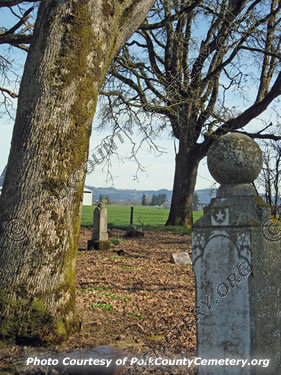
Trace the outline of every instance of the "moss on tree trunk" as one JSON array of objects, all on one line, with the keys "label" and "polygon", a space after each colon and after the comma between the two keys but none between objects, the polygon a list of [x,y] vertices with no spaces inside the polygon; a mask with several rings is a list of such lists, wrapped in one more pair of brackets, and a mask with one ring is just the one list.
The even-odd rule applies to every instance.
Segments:
[{"label": "moss on tree trunk", "polygon": [[105,6],[106,2],[101,0],[75,0],[71,1],[45,0],[40,5],[32,42],[26,63],[19,94],[18,107],[7,171],[0,202],[0,220],[1,224],[0,243],[0,339],[22,343],[60,343],[66,340],[71,331],[78,327],[75,315],[75,272],[80,226],[80,217],[85,174],[83,166],[88,157],[89,139],[99,90],[110,62],[124,41],[143,20],[154,1],[148,0],[140,1],[128,20],[124,21],[123,12],[133,4],[134,0],[114,1],[110,12]]}]

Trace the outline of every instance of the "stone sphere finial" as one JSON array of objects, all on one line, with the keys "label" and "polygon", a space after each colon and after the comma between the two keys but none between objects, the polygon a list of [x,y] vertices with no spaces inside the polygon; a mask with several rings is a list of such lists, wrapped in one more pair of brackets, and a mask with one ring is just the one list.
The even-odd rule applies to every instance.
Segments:
[{"label": "stone sphere finial", "polygon": [[219,183],[223,185],[238,184],[244,184],[253,182],[260,172],[262,167],[262,163],[263,163],[261,150],[257,143],[255,142],[249,137],[245,135],[237,133],[230,133],[221,137],[213,143],[208,152],[207,161],[209,170],[213,178]]}]

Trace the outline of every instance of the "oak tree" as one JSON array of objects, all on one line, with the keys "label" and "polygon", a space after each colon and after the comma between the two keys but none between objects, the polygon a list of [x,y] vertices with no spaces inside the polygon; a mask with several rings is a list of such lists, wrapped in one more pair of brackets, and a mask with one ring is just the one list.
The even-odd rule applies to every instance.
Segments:
[{"label": "oak tree", "polygon": [[[229,132],[246,132],[241,130],[254,119],[261,115],[281,93],[281,66],[280,61],[281,31],[280,26],[281,2],[277,0],[264,1],[260,0],[218,0],[214,1],[204,0],[157,0],[146,20],[114,60],[101,94],[108,100],[103,108],[103,120],[110,121],[116,129],[133,124],[145,132],[145,136],[167,128],[178,141],[178,148],[176,152],[176,165],[170,213],[166,225],[182,225],[188,227],[192,224],[192,204],[199,162],[205,157],[211,144],[219,137]],[[251,132],[250,137],[261,138],[281,139],[260,130]]]},{"label": "oak tree", "polygon": [[[154,0],[71,0],[44,0],[40,4],[19,92],[18,105],[7,169],[0,202],[0,335],[2,339],[12,339],[22,343],[62,342],[77,324],[75,316],[75,272],[80,226],[80,213],[91,129],[98,94],[111,60],[144,19]],[[7,2],[0,1],[0,6]],[[10,4],[18,2],[10,0]]]}]

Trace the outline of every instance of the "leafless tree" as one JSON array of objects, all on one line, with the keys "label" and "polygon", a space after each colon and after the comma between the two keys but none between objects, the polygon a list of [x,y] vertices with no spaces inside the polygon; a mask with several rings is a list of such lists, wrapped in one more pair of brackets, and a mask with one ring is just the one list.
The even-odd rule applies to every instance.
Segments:
[{"label": "leafless tree", "polygon": [[[102,91],[104,105],[103,110],[103,122],[110,122],[115,128],[135,125],[149,133],[155,133],[167,128],[180,144],[176,153],[176,166],[170,214],[166,224],[188,226],[192,225],[192,208],[193,196],[199,162],[206,155],[211,144],[219,137],[229,132],[242,132],[254,138],[267,139],[281,139],[276,136],[265,133],[266,128],[250,134],[242,129],[265,111],[268,107],[281,93],[280,48],[281,44],[280,29],[281,1],[275,0],[252,0],[248,1],[218,0],[214,1],[204,0],[157,0],[144,23],[114,60]],[[236,108],[232,105],[236,95],[240,101]],[[145,122],[148,115],[150,123]]]},{"label": "leafless tree", "polygon": [[280,201],[281,185],[281,141],[275,142],[270,140],[268,141],[262,141],[261,146],[263,153],[263,166],[262,171],[258,179],[259,188],[260,186],[264,191],[265,195],[264,195],[266,203],[268,203],[272,208],[272,214],[276,219],[281,212],[279,212]]}]

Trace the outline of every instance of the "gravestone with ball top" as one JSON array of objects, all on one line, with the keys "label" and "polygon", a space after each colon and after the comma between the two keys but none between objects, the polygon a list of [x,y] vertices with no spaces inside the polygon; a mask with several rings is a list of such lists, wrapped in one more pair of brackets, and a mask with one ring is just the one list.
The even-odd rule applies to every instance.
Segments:
[{"label": "gravestone with ball top", "polygon": [[[196,279],[196,307],[198,358],[225,360],[216,365],[198,366],[198,375],[239,375],[280,374],[280,333],[281,329],[280,318],[280,293],[281,267],[280,242],[277,236],[270,236],[271,210],[256,193],[252,183],[258,175],[262,167],[262,154],[260,148],[250,137],[237,133],[232,133],[221,137],[213,143],[208,154],[208,167],[215,180],[221,184],[216,196],[211,202],[205,214],[195,223],[192,234],[193,268]],[[242,362],[230,362],[232,358],[249,360],[242,368]],[[258,362],[267,358],[270,362]]]}]

